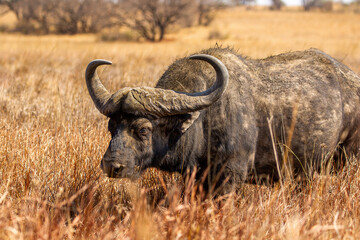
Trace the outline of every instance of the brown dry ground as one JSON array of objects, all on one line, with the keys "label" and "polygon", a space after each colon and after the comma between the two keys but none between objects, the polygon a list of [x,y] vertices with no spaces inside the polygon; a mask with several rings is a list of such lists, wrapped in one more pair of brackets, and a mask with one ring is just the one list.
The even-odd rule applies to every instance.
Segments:
[{"label": "brown dry ground", "polygon": [[[255,58],[264,57],[286,51],[301,50],[313,47],[321,49],[350,66],[355,72],[360,73],[360,14],[346,13],[308,13],[292,11],[277,12],[234,9],[221,12],[210,26],[185,29],[167,36],[167,40],[161,43],[98,42],[94,35],[68,36],[26,36],[0,33],[0,239],[221,239],[360,239],[360,176],[358,159],[354,159],[337,175],[322,173],[300,186],[288,180],[282,186],[244,185],[239,193],[227,195],[220,199],[200,201],[188,187],[182,199],[178,190],[171,190],[174,176],[164,175],[164,182],[168,184],[168,206],[162,203],[154,208],[145,203],[145,196],[154,182],[162,186],[155,171],[149,172],[144,180],[134,183],[124,180],[115,180],[104,177],[99,168],[99,162],[110,138],[107,129],[107,119],[98,113],[88,95],[84,79],[84,71],[88,62],[98,57],[113,61],[114,65],[101,69],[101,76],[105,85],[113,91],[121,87],[146,85],[153,86],[166,67],[176,59],[216,44],[233,47],[242,54]],[[208,40],[209,35],[217,35],[217,39]]]}]

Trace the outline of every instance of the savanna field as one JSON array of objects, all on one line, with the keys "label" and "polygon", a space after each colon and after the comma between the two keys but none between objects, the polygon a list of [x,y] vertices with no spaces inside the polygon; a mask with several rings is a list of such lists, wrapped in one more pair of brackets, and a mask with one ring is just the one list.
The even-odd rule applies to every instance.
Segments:
[{"label": "savanna field", "polygon": [[[360,75],[360,14],[346,12],[328,13],[320,12],[247,10],[237,8],[222,10],[208,27],[193,27],[171,32],[162,43],[136,42],[101,42],[98,35],[52,36],[30,36],[0,33],[0,239],[360,239],[360,164],[358,158],[350,158],[347,165],[338,174],[320,173],[300,185],[289,179],[271,186],[244,184],[239,191],[214,199],[201,200],[190,183],[183,186],[180,175],[161,174],[154,170],[147,171],[138,182],[103,177],[99,164],[110,138],[107,128],[107,119],[96,110],[86,88],[84,77],[85,68],[90,61],[97,58],[112,60],[113,66],[101,67],[99,73],[105,86],[113,91],[126,86],[154,86],[160,76],[173,61],[205,48],[220,46],[233,48],[243,55],[253,58],[261,58],[283,52],[318,48],[341,61]],[[2,16],[0,23],[8,20]]]}]

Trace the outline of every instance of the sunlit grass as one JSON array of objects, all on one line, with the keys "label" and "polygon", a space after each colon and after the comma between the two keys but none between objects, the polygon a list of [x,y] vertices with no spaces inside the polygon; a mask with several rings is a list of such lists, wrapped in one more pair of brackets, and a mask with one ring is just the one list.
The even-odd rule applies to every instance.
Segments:
[{"label": "sunlit grass", "polygon": [[[281,52],[316,47],[341,60],[355,71],[360,74],[360,14],[245,11],[237,9],[219,13],[218,18],[208,27],[196,27],[169,34],[163,43],[131,43],[121,42],[107,43],[99,42],[97,36],[90,35],[72,36],[27,36],[7,34],[0,34],[0,239],[150,239],[228,239],[233,238],[254,239],[330,239],[359,238],[360,175],[358,170],[359,164],[355,159],[337,175],[319,174],[305,184],[298,185],[289,180],[281,186],[244,185],[238,193],[233,193],[214,200],[202,200],[191,191],[182,191],[180,177],[176,175],[165,175],[162,183],[153,169],[142,180],[133,183],[127,180],[109,179],[103,176],[99,167],[99,162],[107,146],[110,137],[107,131],[107,120],[94,107],[86,88],[84,73],[87,63],[96,58],[103,58],[113,61],[114,65],[101,68],[100,72],[104,83],[112,91],[125,86],[153,86],[169,64],[178,58],[215,45],[229,46],[250,57],[264,57]],[[208,39],[210,31],[218,31],[227,37],[221,40]],[[158,207],[151,203],[156,194],[164,195],[168,191],[167,201],[157,199]],[[176,189],[172,188],[174,182],[180,183]],[[166,191],[161,189],[165,183]]]}]

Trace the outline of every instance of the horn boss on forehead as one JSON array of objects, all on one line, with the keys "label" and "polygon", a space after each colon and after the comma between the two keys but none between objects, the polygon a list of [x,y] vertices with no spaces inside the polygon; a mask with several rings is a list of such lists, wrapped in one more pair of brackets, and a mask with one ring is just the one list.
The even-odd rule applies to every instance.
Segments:
[{"label": "horn boss on forehead", "polygon": [[149,115],[156,118],[161,117],[187,113],[197,111],[209,106],[219,98],[225,90],[228,83],[229,74],[227,69],[221,61],[212,56],[204,54],[198,54],[190,57],[188,59],[206,61],[213,67],[216,73],[216,81],[210,88],[205,91],[197,93],[187,93],[164,89],[147,87],[127,88],[120,89],[115,94],[110,94],[101,82],[96,72],[96,68],[101,65],[108,65],[112,63],[105,60],[95,60],[89,63],[85,73],[87,86],[90,94],[98,110],[103,114],[110,117],[115,112],[120,111],[137,115]]}]

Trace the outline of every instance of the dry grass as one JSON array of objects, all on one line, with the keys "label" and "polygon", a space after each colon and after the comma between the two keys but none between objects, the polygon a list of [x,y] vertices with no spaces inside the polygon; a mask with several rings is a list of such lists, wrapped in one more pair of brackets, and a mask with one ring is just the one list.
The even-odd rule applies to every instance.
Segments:
[{"label": "dry grass", "polygon": [[[252,185],[244,185],[239,193],[234,193],[217,200],[200,201],[193,193],[191,188],[185,188],[184,198],[180,197],[179,188],[170,188],[173,182],[180,182],[177,176],[164,175],[164,181],[168,186],[168,206],[161,201],[158,207],[152,208],[146,203],[145,196],[158,175],[153,170],[141,181],[134,183],[124,180],[114,180],[103,177],[98,165],[110,138],[107,132],[107,119],[98,113],[88,95],[84,79],[84,71],[88,62],[95,58],[105,58],[113,61],[116,65],[105,68],[101,75],[106,86],[113,90],[125,86],[153,85],[168,65],[177,58],[201,49],[214,46],[217,40],[208,40],[210,31],[218,31],[227,38],[218,42],[224,46],[232,46],[240,52],[252,57],[263,57],[281,52],[316,47],[343,61],[355,71],[360,73],[360,15],[350,14],[254,11],[249,13],[238,9],[220,13],[218,19],[208,28],[201,27],[181,30],[179,34],[170,34],[164,43],[104,43],[96,41],[96,36],[42,36],[0,35],[0,239],[219,239],[239,238],[244,239],[360,239],[360,180],[359,163],[355,160],[348,164],[342,172],[336,175],[320,174],[304,185],[296,185],[290,181],[271,187]],[[161,181],[157,181],[156,189],[161,189]]]}]

